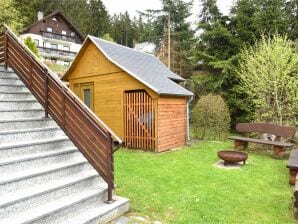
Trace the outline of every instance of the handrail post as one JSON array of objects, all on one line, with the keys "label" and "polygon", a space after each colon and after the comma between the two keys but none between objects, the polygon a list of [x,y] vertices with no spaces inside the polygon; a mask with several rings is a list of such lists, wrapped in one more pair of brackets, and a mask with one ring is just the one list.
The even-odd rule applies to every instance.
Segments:
[{"label": "handrail post", "polygon": [[113,193],[114,185],[113,168],[113,154],[112,143],[113,145],[111,134],[109,133],[107,133],[108,138],[107,141],[108,141],[107,148],[107,158],[108,182],[108,199],[107,203],[112,203],[113,201]]},{"label": "handrail post", "polygon": [[45,111],[45,118],[48,118],[48,72],[49,71],[45,70],[45,109],[44,107]]},{"label": "handrail post", "polygon": [[4,67],[6,71],[8,67],[7,56],[7,49],[8,51],[7,46],[8,46],[7,41],[8,40],[7,35],[7,29],[8,28],[4,27]]}]

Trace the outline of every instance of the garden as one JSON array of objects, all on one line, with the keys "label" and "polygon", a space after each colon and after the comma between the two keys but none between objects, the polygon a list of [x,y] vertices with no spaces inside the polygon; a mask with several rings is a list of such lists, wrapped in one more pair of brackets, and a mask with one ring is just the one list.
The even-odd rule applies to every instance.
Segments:
[{"label": "garden", "polygon": [[217,154],[219,150],[231,148],[233,142],[207,141],[199,141],[187,147],[174,151],[158,154],[134,150],[121,150],[116,153],[115,160],[115,178],[117,182],[117,188],[116,193],[131,199],[131,211],[130,216],[140,216],[152,221],[158,220],[163,223],[233,223],[281,223],[285,224],[296,223],[292,213],[292,201],[293,189],[288,183],[288,171],[286,167],[286,160],[275,160],[267,153],[263,151],[250,151],[247,164],[240,169],[230,170],[222,169],[215,166],[218,159]]},{"label": "garden", "polygon": [[[240,165],[239,169],[229,169],[218,166],[218,151],[233,149],[233,143],[227,139],[230,134],[239,135],[235,130],[235,124],[241,122],[241,118],[233,116],[222,94],[212,93],[199,95],[193,104],[191,114],[192,132],[191,136],[193,140],[190,146],[159,154],[150,153],[136,150],[121,149],[115,156],[115,176],[117,183],[117,194],[130,198],[132,206],[130,215],[144,217],[151,221],[157,220],[163,223],[277,223],[289,224],[298,222],[293,218],[293,187],[288,183],[289,175],[286,167],[289,154],[293,148],[289,148],[283,156],[277,158],[273,156],[272,147],[263,145],[249,144],[249,148],[240,148],[249,155],[245,165]],[[236,71],[238,81],[237,90],[239,95],[244,95],[242,105],[246,105],[246,122],[273,124],[284,126],[292,126],[293,131],[297,125],[297,89],[298,85],[297,76],[298,55],[294,47],[296,45],[285,37],[278,35],[264,36],[256,44],[243,49],[239,56],[239,62]],[[268,137],[273,141],[280,137],[270,133],[256,133],[252,130],[251,138],[268,141]],[[289,138],[283,138],[279,139],[285,144],[295,145],[294,135]]]}]

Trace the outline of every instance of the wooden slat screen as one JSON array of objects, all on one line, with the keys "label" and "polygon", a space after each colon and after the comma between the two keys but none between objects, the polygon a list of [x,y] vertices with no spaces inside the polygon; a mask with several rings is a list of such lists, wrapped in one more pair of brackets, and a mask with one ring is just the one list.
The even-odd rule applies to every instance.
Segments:
[{"label": "wooden slat screen", "polygon": [[7,27],[4,34],[0,35],[0,62],[4,62],[12,68],[44,108],[47,116],[48,113],[64,131],[72,141],[88,160],[92,165],[108,184],[108,200],[112,201],[112,190],[114,186],[113,173],[113,164],[112,139],[110,133],[98,124],[98,118],[94,116],[88,110],[67,87],[65,87],[61,81],[48,72],[47,68],[40,64],[26,47],[21,44],[10,30]]},{"label": "wooden slat screen", "polygon": [[156,124],[155,120],[156,114],[156,107],[152,98],[148,95],[146,91],[142,90],[136,91],[129,91],[125,92],[124,97],[124,109],[125,143],[124,143],[126,147],[143,149],[150,150],[154,150],[156,146]]}]

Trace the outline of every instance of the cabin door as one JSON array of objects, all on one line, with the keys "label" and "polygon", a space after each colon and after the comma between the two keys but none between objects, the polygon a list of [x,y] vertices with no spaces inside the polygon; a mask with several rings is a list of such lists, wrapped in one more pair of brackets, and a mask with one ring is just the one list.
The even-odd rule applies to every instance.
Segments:
[{"label": "cabin door", "polygon": [[89,83],[91,82],[87,83],[82,83],[74,84],[74,93],[89,107],[92,111],[94,108],[94,87],[93,83]]},{"label": "cabin door", "polygon": [[124,112],[125,142],[125,146],[132,148],[137,148],[149,150],[155,150],[156,130],[156,124],[155,120],[156,114],[156,108],[153,99],[148,95],[146,91],[142,90],[135,91],[126,91],[124,94]]}]

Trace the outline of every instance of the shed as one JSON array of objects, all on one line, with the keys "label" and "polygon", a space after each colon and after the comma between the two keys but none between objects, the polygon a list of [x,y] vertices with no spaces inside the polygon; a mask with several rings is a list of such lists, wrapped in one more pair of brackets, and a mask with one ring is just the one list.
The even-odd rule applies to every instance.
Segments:
[{"label": "shed", "polygon": [[120,45],[101,39],[92,36],[88,36],[85,40],[81,49],[71,66],[62,78],[65,81],[69,81],[69,85],[76,95],[86,103],[123,141],[125,146],[132,148],[137,148],[159,152],[174,148],[180,147],[186,144],[188,133],[188,102],[193,94],[178,84],[185,80],[170,70],[154,56]]}]

